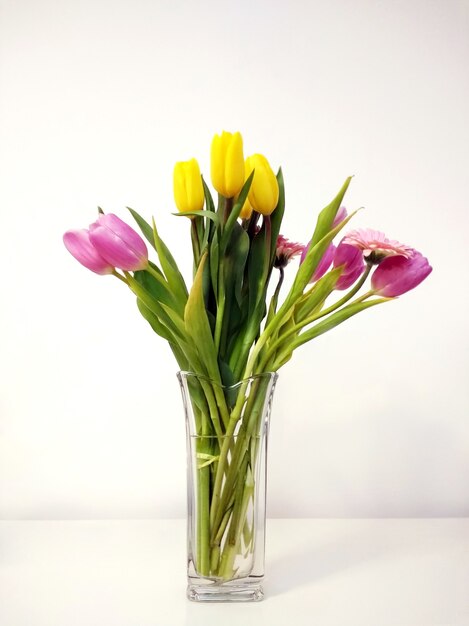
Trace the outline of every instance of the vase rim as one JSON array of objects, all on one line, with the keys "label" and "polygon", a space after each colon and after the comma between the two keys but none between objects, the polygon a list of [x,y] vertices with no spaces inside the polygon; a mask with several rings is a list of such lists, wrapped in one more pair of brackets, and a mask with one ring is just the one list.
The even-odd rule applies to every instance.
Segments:
[{"label": "vase rim", "polygon": [[276,382],[279,376],[277,372],[265,372],[253,375],[245,379],[243,379],[231,385],[224,385],[224,384],[214,380],[203,374],[199,374],[195,372],[183,370],[179,370],[176,374],[179,381],[192,377],[206,381],[212,385],[216,385],[223,389],[234,389],[245,383],[260,379],[269,379],[273,382]]}]

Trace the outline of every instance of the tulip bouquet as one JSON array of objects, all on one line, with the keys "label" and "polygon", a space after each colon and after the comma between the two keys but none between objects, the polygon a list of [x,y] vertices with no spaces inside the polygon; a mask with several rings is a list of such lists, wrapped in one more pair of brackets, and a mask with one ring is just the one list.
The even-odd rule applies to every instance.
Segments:
[{"label": "tulip bouquet", "polygon": [[[356,212],[348,214],[342,204],[351,179],[347,178],[335,197],[319,214],[308,245],[293,243],[279,233],[286,203],[282,170],[275,175],[265,157],[257,153],[245,159],[241,134],[224,132],[213,139],[211,150],[211,182],[218,195],[215,202],[195,159],[175,164],[174,173],[174,196],[179,215],[189,219],[194,273],[192,286],[188,288],[174,258],[158,232],[155,221],[147,222],[134,209],[128,209],[146,240],[155,251],[157,260],[149,260],[147,247],[141,236],[116,215],[102,213],[88,229],[68,231],[64,236],[65,247],[83,265],[98,274],[111,274],[135,294],[139,311],[156,334],[167,340],[183,374],[193,422],[190,434],[195,437],[193,479],[194,521],[190,559],[196,575],[219,584],[248,577],[254,565],[245,566],[247,556],[254,553],[255,535],[247,512],[255,506],[259,444],[272,377],[292,356],[294,350],[366,309],[393,299],[418,285],[432,271],[428,261],[419,252],[374,230],[352,230],[333,243]],[[287,295],[280,297],[285,268],[295,256],[301,260]],[[359,294],[369,277],[369,287]]]}]

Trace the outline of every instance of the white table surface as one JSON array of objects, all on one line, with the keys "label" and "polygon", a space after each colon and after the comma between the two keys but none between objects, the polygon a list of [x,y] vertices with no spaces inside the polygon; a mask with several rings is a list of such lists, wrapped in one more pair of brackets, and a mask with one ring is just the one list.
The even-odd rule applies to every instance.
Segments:
[{"label": "white table surface", "polygon": [[317,519],[313,520],[268,520],[265,599],[262,603],[209,605],[191,603],[185,599],[185,524],[183,520],[112,521],[0,521],[0,626],[11,626],[271,626],[388,626],[469,625],[469,519],[449,519],[339,520]]}]

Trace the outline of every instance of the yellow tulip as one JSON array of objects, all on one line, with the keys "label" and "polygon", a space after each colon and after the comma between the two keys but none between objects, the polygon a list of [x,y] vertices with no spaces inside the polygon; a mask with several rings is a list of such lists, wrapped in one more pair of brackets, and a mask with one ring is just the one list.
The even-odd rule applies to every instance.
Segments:
[{"label": "yellow tulip", "polygon": [[265,216],[270,215],[274,210],[278,204],[279,190],[277,179],[266,158],[260,154],[254,154],[246,159],[245,168],[245,175],[247,179],[254,169],[255,171],[254,176],[248,196],[252,208],[259,213]]},{"label": "yellow tulip", "polygon": [[204,205],[204,190],[199,166],[197,160],[193,158],[189,161],[176,163],[174,170],[173,181],[174,197],[177,208],[181,213],[202,210]]},{"label": "yellow tulip", "polygon": [[252,214],[253,210],[248,198],[246,198],[246,200],[243,206],[239,215],[239,217],[246,220],[250,218]]},{"label": "yellow tulip", "polygon": [[215,135],[212,141],[211,148],[211,177],[212,183],[217,192],[226,198],[232,198],[239,194],[245,181],[244,174],[244,166],[243,143],[240,132],[230,133],[223,131],[221,135]]}]

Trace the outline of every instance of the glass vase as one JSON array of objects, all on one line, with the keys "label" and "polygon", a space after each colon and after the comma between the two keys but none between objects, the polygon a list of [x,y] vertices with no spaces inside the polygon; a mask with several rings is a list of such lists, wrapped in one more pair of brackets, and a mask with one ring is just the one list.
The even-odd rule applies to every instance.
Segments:
[{"label": "glass vase", "polygon": [[187,570],[188,578],[187,597],[193,601],[260,601],[263,597],[266,495],[266,455],[270,413],[277,374],[265,373],[240,382],[232,386],[224,386],[207,378],[188,372],[178,372],[185,410],[187,443]]}]

